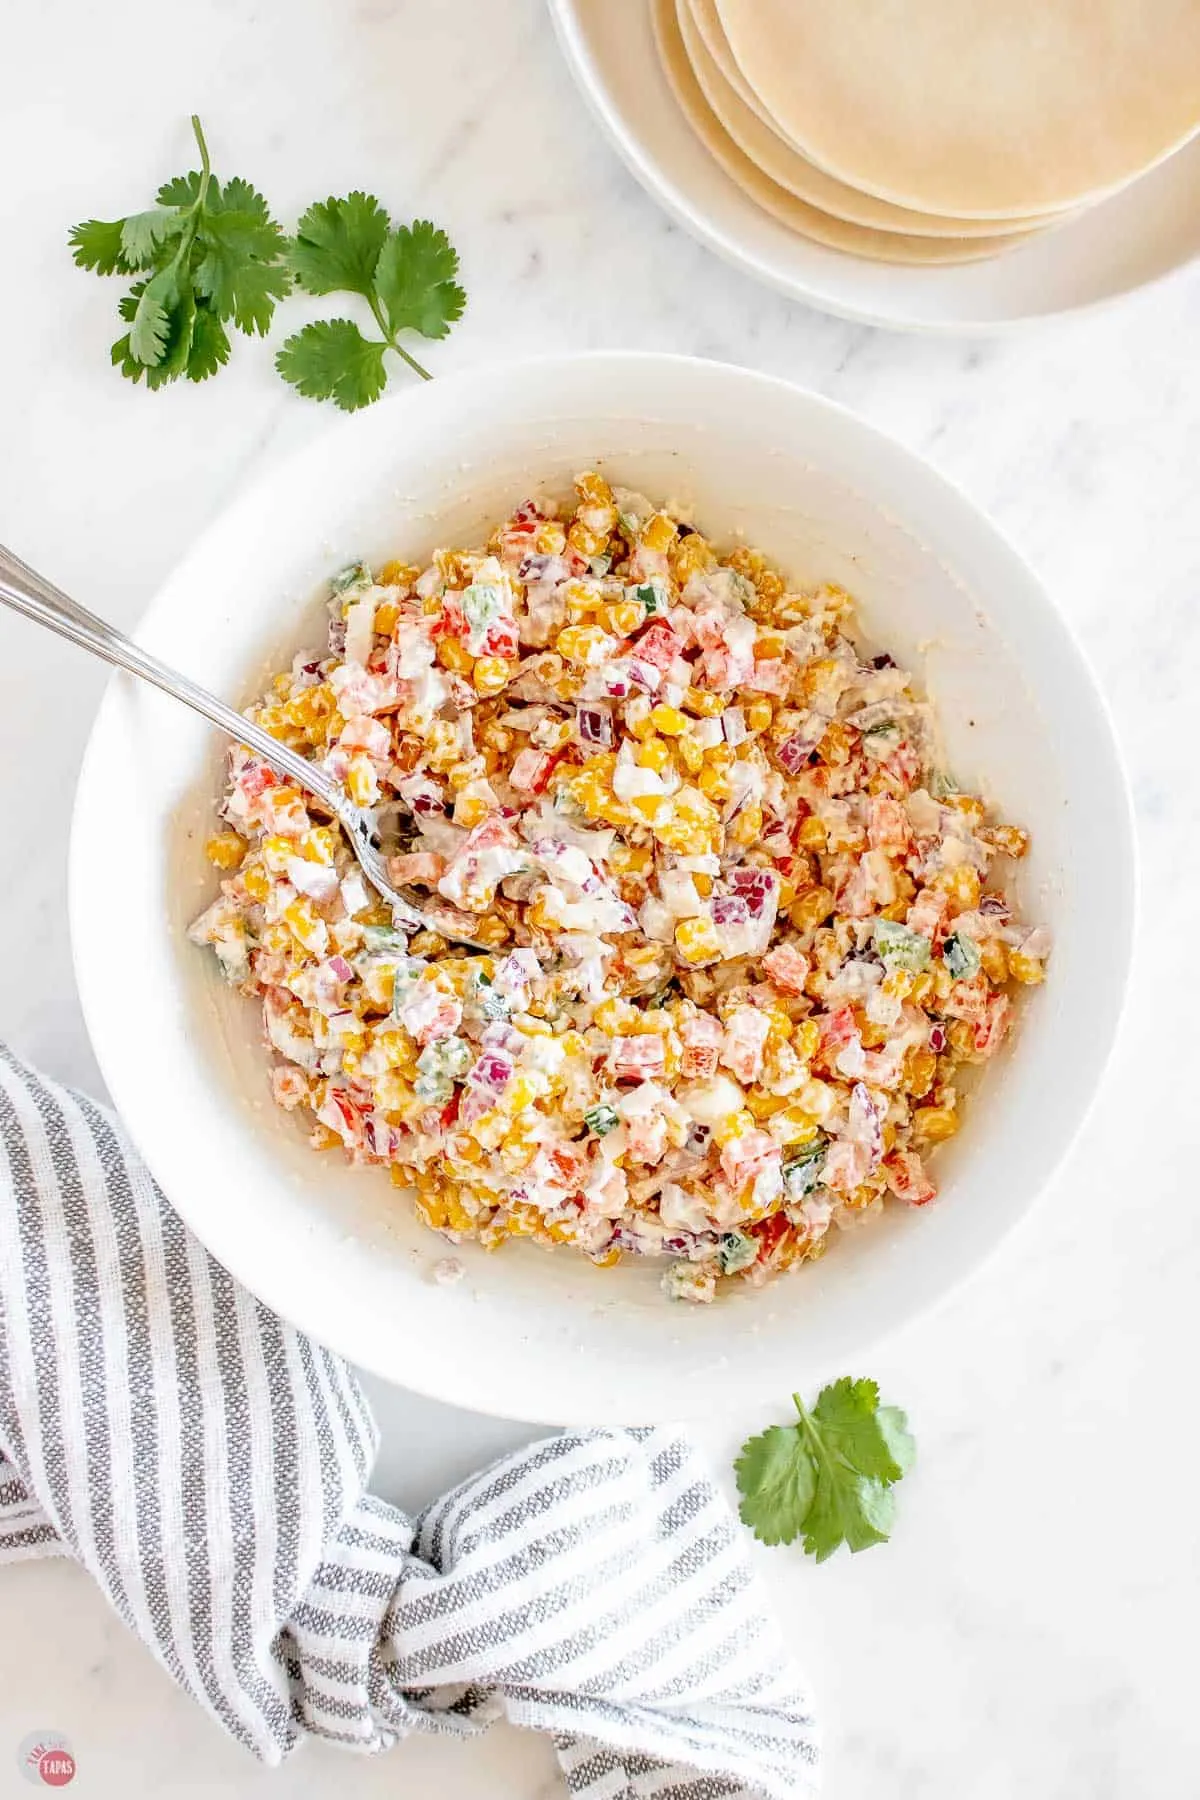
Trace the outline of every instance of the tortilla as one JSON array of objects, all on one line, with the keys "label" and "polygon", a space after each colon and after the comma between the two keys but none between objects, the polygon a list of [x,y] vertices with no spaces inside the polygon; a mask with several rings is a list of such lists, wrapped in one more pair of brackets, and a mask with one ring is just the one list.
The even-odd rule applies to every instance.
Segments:
[{"label": "tortilla", "polygon": [[823,245],[874,261],[923,264],[954,263],[980,260],[1023,240],[1010,237],[960,239],[911,236],[872,229],[841,220],[797,198],[765,175],[734,143],[708,106],[685,51],[673,0],[653,0],[653,24],[665,76],[688,124],[723,172],[765,212],[798,234]]},{"label": "tortilla", "polygon": [[880,198],[916,210],[986,219],[1045,213],[1085,204],[1119,188],[1182,145],[1200,126],[1200,4],[1191,0],[892,0],[715,0],[725,35],[745,81],[784,136],[827,173]]},{"label": "tortilla", "polygon": [[[1016,220],[997,223],[972,219],[956,219],[897,207],[854,189],[819,170],[746,105],[709,52],[707,36],[699,24],[699,0],[676,0],[678,22],[685,49],[707,103],[738,147],[774,182],[808,203],[849,222],[908,235],[955,237],[1020,234],[1045,220]],[[715,16],[714,0],[706,0]]]}]

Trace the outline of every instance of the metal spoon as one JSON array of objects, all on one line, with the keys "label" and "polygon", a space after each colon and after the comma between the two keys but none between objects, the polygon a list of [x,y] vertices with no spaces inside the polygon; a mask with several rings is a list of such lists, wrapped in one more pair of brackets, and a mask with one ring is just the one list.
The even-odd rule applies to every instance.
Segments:
[{"label": "metal spoon", "polygon": [[370,812],[357,806],[323,769],[299,755],[187,677],[169,668],[101,619],[81,607],[0,544],[0,601],[114,666],[138,676],[191,707],[233,739],[253,750],[265,763],[315,796],[343,827],[354,855],[369,883],[392,909],[395,925],[406,932],[433,929],[449,939],[479,948],[477,940],[463,934],[437,905],[424,908],[414,904],[390,883],[376,839],[376,824]]}]

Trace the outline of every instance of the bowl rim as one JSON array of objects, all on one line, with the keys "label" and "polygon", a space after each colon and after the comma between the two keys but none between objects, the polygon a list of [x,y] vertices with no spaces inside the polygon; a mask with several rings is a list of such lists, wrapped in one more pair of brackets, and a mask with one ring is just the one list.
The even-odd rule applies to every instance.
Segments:
[{"label": "bowl rim", "polygon": [[[589,367],[615,375],[653,366],[720,377],[784,395],[858,435],[865,449],[874,448],[919,472],[928,492],[970,518],[1029,585],[1073,656],[1110,751],[1111,805],[1120,840],[1113,847],[1120,892],[1112,907],[1121,935],[1111,948],[1119,961],[1102,1038],[1097,1032],[1088,1096],[1050,1154],[1038,1180],[980,1250],[932,1291],[916,1298],[908,1311],[864,1335],[861,1348],[884,1341],[936,1309],[985,1267],[1050,1186],[1092,1114],[1117,1042],[1128,999],[1138,898],[1137,845],[1131,793],[1110,706],[1075,632],[1032,567],[982,508],[925,457],[842,405],[796,383],[731,363],[677,353],[599,350],[550,354],[467,367],[424,386],[405,389],[371,410],[376,421],[384,407],[399,420],[416,399],[427,405],[429,392],[465,388],[486,373],[517,383],[532,370],[550,374]],[[117,672],[103,690],[81,762],[72,810],[68,858],[68,919],[72,959],[86,1030],[118,1115],[168,1201],[212,1256],[266,1306],[361,1368],[432,1399],[500,1417],[543,1423],[552,1415],[536,1398],[475,1384],[468,1390],[454,1375],[439,1382],[425,1359],[398,1369],[348,1340],[345,1308],[331,1333],[315,1284],[302,1296],[293,1293],[291,1277],[244,1255],[238,1229],[171,1195],[171,1177],[179,1158],[162,1143],[155,1107],[147,1096],[116,1020],[104,1002],[93,973],[110,947],[95,937],[90,925],[83,849],[84,819],[106,791],[102,767],[110,724],[134,678]],[[169,613],[173,591],[193,564],[203,564],[234,519],[259,517],[272,492],[308,461],[320,461],[361,419],[341,419],[250,478],[194,539],[158,586],[130,634],[138,641]],[[569,1416],[577,1423],[628,1424],[619,1407],[592,1398],[581,1402]],[[719,1395],[716,1410],[734,1404],[731,1396]],[[680,1406],[651,1416],[680,1416]],[[704,1411],[713,1411],[713,1397],[705,1394]]]}]

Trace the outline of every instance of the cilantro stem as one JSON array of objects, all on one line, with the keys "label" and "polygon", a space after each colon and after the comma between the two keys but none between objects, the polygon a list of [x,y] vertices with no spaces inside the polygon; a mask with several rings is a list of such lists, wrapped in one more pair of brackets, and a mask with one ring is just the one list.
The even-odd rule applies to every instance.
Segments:
[{"label": "cilantro stem", "polygon": [[429,371],[414,357],[398,343],[395,334],[391,331],[373,290],[366,296],[374,317],[389,347],[394,351],[420,376],[428,382],[433,379]]},{"label": "cilantro stem", "polygon": [[818,1430],[798,1393],[793,1393],[792,1398],[805,1434],[821,1459],[828,1459],[828,1453]]},{"label": "cilantro stem", "polygon": [[191,123],[201,156],[201,179],[198,194],[193,210],[197,212],[203,211],[211,175],[211,167],[208,149],[198,114],[191,116]]}]

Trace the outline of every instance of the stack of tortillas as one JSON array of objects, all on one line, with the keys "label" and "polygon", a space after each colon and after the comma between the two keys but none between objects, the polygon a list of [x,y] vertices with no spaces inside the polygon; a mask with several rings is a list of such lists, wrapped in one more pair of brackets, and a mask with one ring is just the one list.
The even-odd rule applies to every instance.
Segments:
[{"label": "stack of tortillas", "polygon": [[719,167],[762,209],[804,237],[869,259],[926,264],[978,260],[1019,244],[1115,192],[1173,152],[1200,128],[1200,0],[650,0],[663,67],[678,106]]}]

